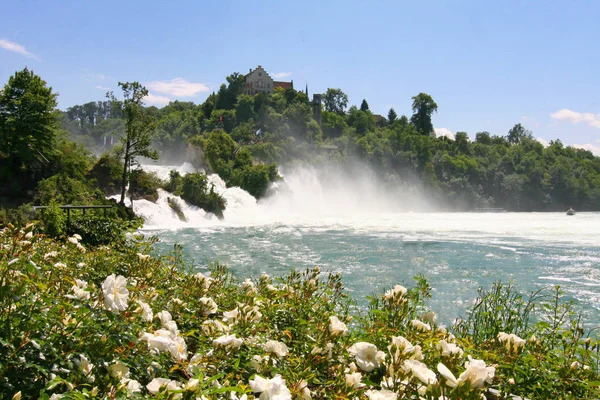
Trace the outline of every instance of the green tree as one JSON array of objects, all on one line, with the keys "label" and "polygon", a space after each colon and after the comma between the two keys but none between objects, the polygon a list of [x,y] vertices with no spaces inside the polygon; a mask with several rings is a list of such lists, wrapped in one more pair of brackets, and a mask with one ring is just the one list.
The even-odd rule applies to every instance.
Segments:
[{"label": "green tree", "polygon": [[438,106],[430,95],[424,93],[420,93],[416,96],[412,97],[413,102],[412,106],[413,114],[411,118],[411,122],[420,133],[424,135],[430,135],[434,130],[431,118],[432,114],[437,111]]},{"label": "green tree", "polygon": [[326,111],[333,112],[339,114],[344,114],[345,110],[348,104],[348,97],[341,89],[337,88],[328,88],[326,92],[323,97],[324,106]]},{"label": "green tree", "polygon": [[[128,179],[130,166],[136,157],[147,157],[155,160],[159,158],[156,151],[151,149],[152,139],[152,134],[156,125],[155,120],[143,109],[143,98],[148,95],[148,90],[138,82],[119,82],[118,84],[123,91],[122,111],[125,118],[125,134],[121,139],[123,146],[123,168],[121,180],[121,189],[120,204],[124,205],[126,186]],[[111,92],[108,96],[114,99],[114,95]]]},{"label": "green tree", "polygon": [[455,135],[455,144],[458,152],[462,154],[470,154],[470,140],[466,132],[457,132]]},{"label": "green tree", "polygon": [[488,131],[483,131],[481,132],[476,133],[476,137],[475,142],[480,144],[487,145],[491,145],[492,143],[491,137]]},{"label": "green tree", "polygon": [[367,99],[363,99],[360,108],[360,110],[364,112],[369,111],[369,106],[366,100]]},{"label": "green tree", "polygon": [[38,181],[46,176],[53,157],[57,155],[56,147],[59,117],[60,113],[57,109],[57,95],[52,92],[52,88],[47,86],[45,81],[31,71],[26,68],[21,71],[16,72],[0,92],[0,166],[0,192],[6,189],[10,195],[19,194],[31,187]]},{"label": "green tree", "polygon": [[397,114],[394,109],[393,107],[389,109],[388,116],[388,121],[390,125],[394,123],[397,119]]},{"label": "green tree", "polygon": [[508,134],[506,138],[510,144],[517,144],[525,138],[533,138],[531,131],[526,129],[519,123],[509,130]]},{"label": "green tree", "polygon": [[236,118],[239,123],[243,123],[255,118],[254,107],[254,98],[249,95],[240,95],[236,107]]}]

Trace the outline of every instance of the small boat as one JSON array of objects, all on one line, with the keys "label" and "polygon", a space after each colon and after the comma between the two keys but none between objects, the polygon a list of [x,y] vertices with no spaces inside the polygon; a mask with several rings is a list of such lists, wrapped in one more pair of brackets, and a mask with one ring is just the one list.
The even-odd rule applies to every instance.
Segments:
[{"label": "small boat", "polygon": [[569,216],[575,215],[575,209],[574,211],[571,207],[567,212],[566,214]]}]

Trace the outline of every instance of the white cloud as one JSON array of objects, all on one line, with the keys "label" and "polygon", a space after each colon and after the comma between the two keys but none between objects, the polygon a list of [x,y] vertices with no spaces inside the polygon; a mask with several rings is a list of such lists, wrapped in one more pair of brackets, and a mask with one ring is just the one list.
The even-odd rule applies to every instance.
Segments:
[{"label": "white cloud", "polygon": [[572,147],[577,148],[583,149],[587,150],[591,152],[595,155],[600,157],[600,147],[592,144],[587,143],[589,144],[582,144],[584,145],[577,144],[573,144]]},{"label": "white cloud", "polygon": [[544,139],[540,137],[539,137],[535,139],[545,147],[548,147],[549,145],[549,143]]},{"label": "white cloud", "polygon": [[289,77],[293,74],[290,72],[280,72],[278,73],[271,73],[272,77],[275,78],[279,79],[282,78]]},{"label": "white cloud", "polygon": [[157,92],[167,94],[178,97],[192,97],[202,92],[207,92],[211,89],[205,84],[188,82],[182,78],[176,78],[169,81],[155,81],[144,84],[146,87]]},{"label": "white cloud", "polygon": [[156,95],[149,93],[144,99],[145,102],[151,105],[163,106],[168,104],[171,101],[169,97]]},{"label": "white cloud", "polygon": [[6,39],[0,39],[0,48],[17,53],[21,54],[27,57],[35,59],[39,61],[39,58],[33,54],[26,50],[24,46]]},{"label": "white cloud", "polygon": [[102,85],[98,85],[94,87],[97,89],[105,90],[109,90],[112,88],[101,86]]},{"label": "white cloud", "polygon": [[550,117],[554,119],[559,120],[575,123],[584,122],[593,127],[600,129],[600,114],[588,113],[581,113],[566,109],[562,109],[554,113],[550,114]]},{"label": "white cloud", "polygon": [[435,128],[434,131],[435,131],[436,137],[440,137],[444,136],[454,140],[455,136],[449,129],[445,128]]}]

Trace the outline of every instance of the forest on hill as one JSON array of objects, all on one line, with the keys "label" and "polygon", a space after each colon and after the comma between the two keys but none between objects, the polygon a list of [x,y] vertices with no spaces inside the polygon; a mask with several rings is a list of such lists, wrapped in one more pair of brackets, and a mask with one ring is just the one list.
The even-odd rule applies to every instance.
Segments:
[{"label": "forest on hill", "polygon": [[[244,76],[237,73],[229,75],[224,84],[201,104],[175,101],[162,108],[144,106],[145,88],[137,83],[122,84],[123,94],[71,107],[64,111],[57,109],[57,95],[40,77],[26,69],[13,74],[0,93],[0,205],[5,209],[28,205],[47,205],[53,200],[60,204],[104,203],[106,195],[124,195],[123,184],[132,184],[131,198],[154,198],[158,187],[164,187],[219,215],[226,206],[225,202],[210,186],[203,174],[186,177],[173,176],[167,184],[132,166],[143,157],[157,158],[164,164],[182,161],[189,147],[199,149],[208,172],[218,173],[228,186],[239,186],[258,198],[265,195],[271,182],[279,178],[277,165],[336,165],[343,169],[358,161],[377,174],[385,184],[423,189],[435,204],[443,204],[447,210],[472,210],[476,208],[502,208],[512,211],[563,211],[571,206],[579,211],[600,210],[600,159],[588,151],[563,145],[559,139],[544,147],[519,123],[504,135],[476,132],[473,141],[466,132],[457,132],[454,138],[436,137],[431,117],[439,109],[434,99],[426,93],[415,94],[409,115],[399,115],[391,108],[385,117],[373,113],[364,99],[360,106],[348,106],[348,97],[341,89],[329,88],[319,102],[311,101],[306,92],[279,88],[271,94],[244,95]],[[143,140],[128,140],[130,134],[143,135]],[[128,150],[129,142],[142,147]]]},{"label": "forest on hill", "polygon": [[[554,140],[546,147],[534,139],[532,133],[518,123],[504,135],[495,135],[488,132],[476,132],[473,141],[466,132],[457,132],[454,138],[436,137],[431,120],[438,107],[431,96],[421,93],[413,97],[412,114],[399,116],[394,109],[390,109],[386,118],[372,113],[365,99],[360,106],[348,106],[348,96],[340,89],[329,88],[322,96],[321,114],[316,114],[307,93],[290,89],[276,89],[273,94],[260,93],[254,96],[243,94],[244,76],[235,72],[228,76],[218,92],[212,94],[201,104],[175,101],[162,108],[146,107],[146,111],[157,121],[154,142],[164,161],[181,160],[190,141],[207,138],[214,132],[229,136],[238,147],[248,151],[254,158],[262,162],[283,164],[295,162],[315,164],[334,161],[343,166],[345,162],[358,159],[390,183],[406,183],[426,188],[434,200],[454,210],[470,210],[476,208],[498,207],[513,211],[556,211],[573,207],[579,210],[600,210],[600,159],[588,151],[563,145],[560,140]],[[124,119],[108,100],[71,107],[63,113],[63,128],[77,141],[99,152],[104,150],[105,139],[118,134],[123,129]]]}]

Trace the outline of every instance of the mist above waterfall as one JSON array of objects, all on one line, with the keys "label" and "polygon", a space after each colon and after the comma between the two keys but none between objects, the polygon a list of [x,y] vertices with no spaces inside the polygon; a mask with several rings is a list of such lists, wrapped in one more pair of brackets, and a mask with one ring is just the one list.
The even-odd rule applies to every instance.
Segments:
[{"label": "mist above waterfall", "polygon": [[433,202],[429,201],[426,195],[415,186],[402,182],[386,183],[362,163],[353,163],[342,168],[337,164],[322,165],[318,167],[312,166],[295,166],[288,168],[283,168],[281,172],[284,180],[274,185],[269,196],[259,202],[261,206],[267,207],[275,211],[284,211],[315,216],[321,216],[363,213],[407,212],[412,211],[430,211],[434,209]]},{"label": "mist above waterfall", "polygon": [[[245,191],[237,187],[227,188],[222,179],[216,174],[209,175],[208,179],[216,191],[226,199],[227,205],[222,222],[198,208],[187,204],[180,198],[160,189],[157,203],[141,200],[134,202],[135,211],[146,219],[145,227],[152,229],[158,228],[205,227],[217,225],[259,225],[277,223],[289,224],[306,223],[316,219],[326,219],[342,223],[359,215],[394,213],[417,211],[433,211],[435,207],[425,194],[415,187],[402,182],[385,183],[369,169],[358,162],[343,168],[336,164],[313,166],[295,165],[281,168],[280,173],[284,179],[273,184],[266,196],[259,201]],[[168,180],[170,170],[176,170],[183,175],[197,171],[190,163],[176,166],[143,165],[144,170],[155,173],[162,180]],[[182,205],[186,220],[182,222],[168,205],[168,198],[174,199]]]}]

